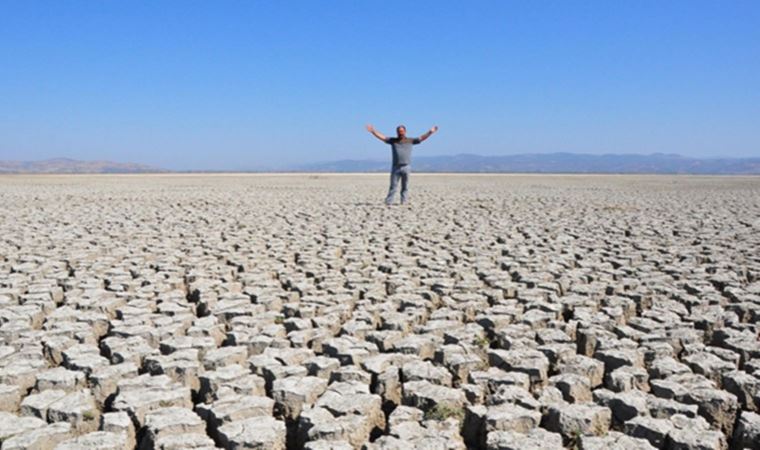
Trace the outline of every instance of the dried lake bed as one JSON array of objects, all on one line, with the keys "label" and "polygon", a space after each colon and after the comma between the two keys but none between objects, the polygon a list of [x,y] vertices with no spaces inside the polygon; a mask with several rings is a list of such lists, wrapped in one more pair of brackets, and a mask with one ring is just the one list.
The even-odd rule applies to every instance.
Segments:
[{"label": "dried lake bed", "polygon": [[426,448],[550,449],[559,448],[693,449],[760,448],[760,177],[549,175],[411,175],[410,206],[383,206],[389,175],[263,174],[173,175],[4,175],[0,177],[0,449],[393,449]]}]

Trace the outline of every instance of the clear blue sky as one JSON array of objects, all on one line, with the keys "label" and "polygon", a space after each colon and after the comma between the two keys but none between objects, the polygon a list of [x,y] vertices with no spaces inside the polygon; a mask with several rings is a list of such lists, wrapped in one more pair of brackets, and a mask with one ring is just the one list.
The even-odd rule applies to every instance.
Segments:
[{"label": "clear blue sky", "polygon": [[140,162],[176,169],[242,169],[338,159],[387,159],[389,151],[362,128],[369,122],[389,134],[397,123],[406,123],[411,134],[418,134],[437,123],[442,131],[418,148],[417,154],[578,152],[589,153],[677,153],[693,156],[760,156],[760,1],[449,1],[144,1],[0,0],[0,158],[29,160],[56,157]]}]

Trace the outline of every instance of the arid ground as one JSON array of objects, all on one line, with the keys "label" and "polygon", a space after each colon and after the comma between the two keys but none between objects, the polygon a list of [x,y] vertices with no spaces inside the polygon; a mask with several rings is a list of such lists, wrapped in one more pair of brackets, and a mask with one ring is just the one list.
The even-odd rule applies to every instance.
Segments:
[{"label": "arid ground", "polygon": [[760,449],[760,177],[521,175],[411,175],[410,205],[385,207],[388,175],[297,175],[0,176],[0,441],[5,449],[359,449],[460,448],[527,449],[581,448],[586,449]]}]

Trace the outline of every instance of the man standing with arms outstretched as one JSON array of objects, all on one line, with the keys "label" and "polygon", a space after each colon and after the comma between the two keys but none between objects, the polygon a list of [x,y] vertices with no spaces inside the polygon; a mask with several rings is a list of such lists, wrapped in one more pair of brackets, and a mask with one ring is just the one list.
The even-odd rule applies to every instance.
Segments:
[{"label": "man standing with arms outstretched", "polygon": [[392,149],[392,166],[390,176],[390,186],[388,194],[385,201],[386,205],[391,205],[397,189],[399,178],[401,181],[401,187],[400,200],[401,204],[405,204],[407,200],[409,176],[411,171],[411,154],[413,145],[423,142],[433,134],[438,131],[438,127],[434,126],[428,131],[418,138],[410,138],[406,136],[406,126],[400,125],[396,128],[397,136],[389,138],[380,133],[371,125],[365,126],[369,132],[377,138],[386,143],[391,145]]}]

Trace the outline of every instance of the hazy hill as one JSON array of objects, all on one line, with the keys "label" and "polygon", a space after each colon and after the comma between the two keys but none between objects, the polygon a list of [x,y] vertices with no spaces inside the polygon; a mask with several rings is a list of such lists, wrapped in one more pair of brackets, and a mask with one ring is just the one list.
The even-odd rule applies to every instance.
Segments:
[{"label": "hazy hill", "polygon": [[166,170],[141,164],[131,163],[124,163],[108,161],[83,161],[65,158],[56,158],[38,161],[0,161],[0,173],[99,173],[103,174],[112,173],[141,173],[166,172]]},{"label": "hazy hill", "polygon": [[[471,173],[500,172],[544,173],[649,173],[672,174],[760,174],[760,158],[694,158],[673,154],[613,154],[599,155],[564,153],[540,154],[525,154],[498,156],[486,156],[471,154],[464,154],[449,156],[423,156],[420,151],[413,158],[413,170],[419,172],[467,172]],[[320,172],[370,172],[387,171],[390,164],[390,157],[385,160],[345,160],[298,166],[294,170]]]},{"label": "hazy hill", "polygon": [[[673,154],[615,154],[599,155],[566,153],[489,156],[466,154],[447,156],[427,156],[420,152],[413,157],[413,168],[415,172],[516,173],[622,173],[641,174],[645,173],[662,174],[760,174],[760,158],[694,158]],[[0,173],[92,173],[96,174],[157,173],[171,172],[164,169],[141,164],[106,161],[83,161],[65,158],[58,158],[39,161],[0,161]],[[242,170],[253,172],[387,172],[390,164],[390,156],[385,160],[344,160],[280,167],[274,170]],[[201,167],[191,172],[205,172]]]}]

